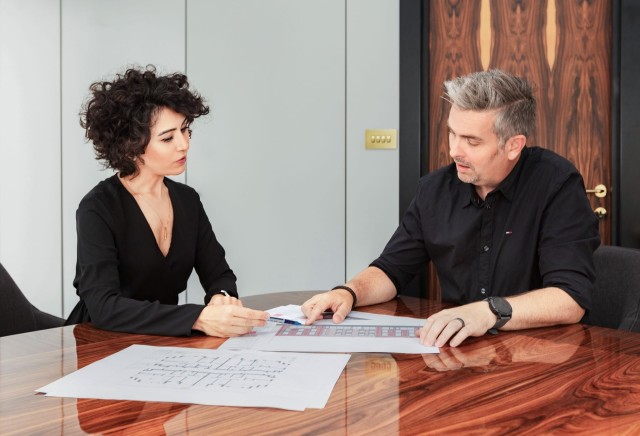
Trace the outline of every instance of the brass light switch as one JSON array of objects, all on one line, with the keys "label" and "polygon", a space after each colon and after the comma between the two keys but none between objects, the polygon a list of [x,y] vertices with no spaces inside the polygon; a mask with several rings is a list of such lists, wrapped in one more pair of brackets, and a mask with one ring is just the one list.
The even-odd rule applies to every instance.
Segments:
[{"label": "brass light switch", "polygon": [[397,129],[385,129],[381,130],[367,129],[365,131],[365,149],[397,149]]}]

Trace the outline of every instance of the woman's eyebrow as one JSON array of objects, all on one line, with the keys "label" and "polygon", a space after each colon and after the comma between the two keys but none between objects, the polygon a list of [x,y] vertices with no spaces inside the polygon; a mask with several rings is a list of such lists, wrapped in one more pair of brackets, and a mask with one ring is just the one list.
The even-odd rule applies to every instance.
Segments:
[{"label": "woman's eyebrow", "polygon": [[170,128],[172,129],[168,129],[157,134],[159,135],[156,136],[161,136],[169,132],[174,131],[177,129],[175,128]]},{"label": "woman's eyebrow", "polygon": [[[157,136],[161,136],[169,132],[177,130],[177,128],[172,128],[165,130],[157,134]],[[188,119],[185,117],[181,125],[183,127],[188,124]]]}]

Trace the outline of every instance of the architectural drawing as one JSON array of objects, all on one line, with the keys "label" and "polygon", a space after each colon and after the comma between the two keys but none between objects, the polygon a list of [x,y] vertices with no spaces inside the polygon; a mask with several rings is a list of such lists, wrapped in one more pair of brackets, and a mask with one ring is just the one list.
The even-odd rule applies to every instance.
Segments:
[{"label": "architectural drawing", "polygon": [[219,388],[248,390],[265,388],[289,367],[295,359],[282,356],[274,359],[251,357],[246,358],[241,355],[227,356],[213,356],[209,354],[194,354],[191,349],[191,353],[172,352],[153,362],[148,366],[129,376],[128,384],[149,387],[157,386],[165,388],[204,389]]}]

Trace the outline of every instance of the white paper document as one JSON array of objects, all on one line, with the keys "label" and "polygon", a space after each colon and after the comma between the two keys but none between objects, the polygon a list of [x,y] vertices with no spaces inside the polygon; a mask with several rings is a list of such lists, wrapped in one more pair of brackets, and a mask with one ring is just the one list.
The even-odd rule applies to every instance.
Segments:
[{"label": "white paper document", "polygon": [[[372,352],[395,353],[428,354],[440,353],[438,348],[421,345],[416,331],[424,325],[425,319],[374,314],[364,312],[352,311],[342,323],[336,324],[330,319],[316,321],[313,325],[269,324],[262,328],[256,328],[253,333],[239,337],[227,339],[219,348],[226,350],[240,349],[270,351],[311,352]],[[289,305],[267,310],[273,316],[304,324],[306,319],[299,306]]]},{"label": "white paper document", "polygon": [[48,396],[124,400],[172,402],[227,406],[254,407],[268,407],[301,411],[307,408],[324,408],[334,387],[350,356],[341,354],[272,353],[257,351],[228,351],[173,347],[159,347],[140,345],[133,345],[121,351],[78,370],[38,390]]}]

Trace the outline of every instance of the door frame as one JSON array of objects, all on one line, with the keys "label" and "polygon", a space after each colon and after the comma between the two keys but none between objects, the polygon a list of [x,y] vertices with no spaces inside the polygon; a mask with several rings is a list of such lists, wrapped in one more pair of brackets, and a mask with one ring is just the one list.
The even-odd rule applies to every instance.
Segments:
[{"label": "door frame", "polygon": [[640,75],[640,4],[633,0],[615,0],[613,4],[614,22],[612,26],[613,57],[612,94],[613,98],[612,119],[613,134],[612,141],[612,162],[617,163],[612,168],[615,183],[613,187],[619,192],[611,199],[617,219],[612,222],[612,240],[617,245],[633,248],[640,248],[640,198],[639,189],[640,185],[640,172],[637,168],[640,164],[640,148],[637,143],[640,136],[640,83],[637,79]]}]

